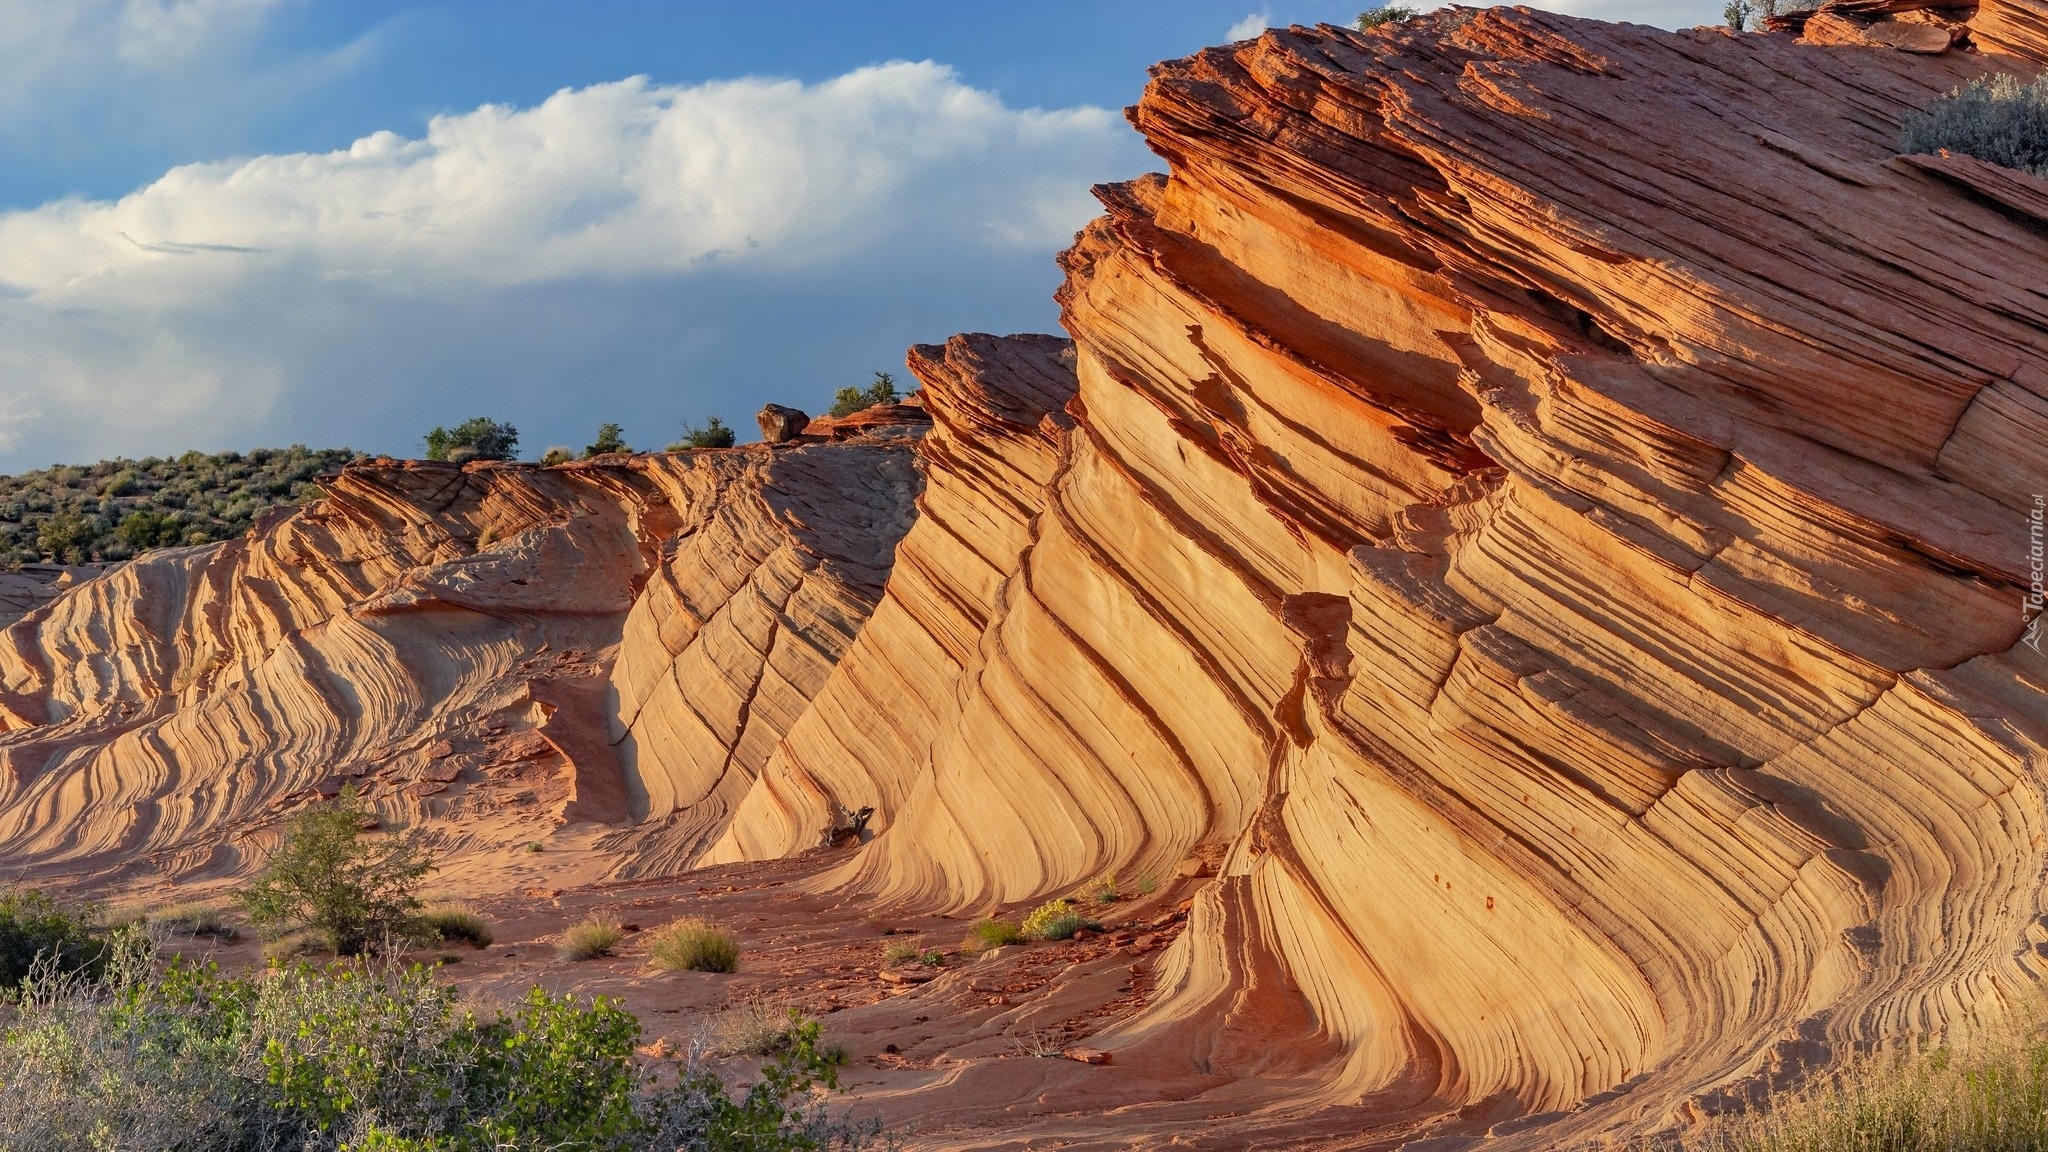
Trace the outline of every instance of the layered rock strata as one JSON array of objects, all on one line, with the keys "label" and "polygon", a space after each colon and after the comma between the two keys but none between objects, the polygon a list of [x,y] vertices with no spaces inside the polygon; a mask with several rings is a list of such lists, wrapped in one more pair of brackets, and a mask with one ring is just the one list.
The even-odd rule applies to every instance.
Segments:
[{"label": "layered rock strata", "polygon": [[705,860],[775,855],[817,842],[839,810],[873,804],[879,836],[839,876],[888,900],[965,912],[1071,891],[1098,875],[1159,877],[1188,855],[1221,859],[1148,1011],[1098,1041],[1123,1064],[1223,1079],[1290,1077],[1291,1109],[1362,1103],[1367,1143],[1425,1136],[1537,1146],[1664,1124],[1745,1100],[1761,1081],[1855,1045],[1995,1016],[2040,975],[2048,663],[2025,645],[2028,519],[2048,481],[2048,248],[2036,181],[1962,158],[1895,157],[1902,118],[1975,75],[2037,66],[2023,35],[2036,5],[1986,6],[1977,52],[1916,53],[1702,29],[1674,34],[1518,10],[1453,11],[1371,33],[1298,28],[1161,66],[1132,119],[1173,171],[1101,191],[1108,212],[1065,257],[1076,394],[1040,386],[1029,346],[977,340],[912,353],[934,419],[925,507],[881,606]]},{"label": "layered rock strata", "polygon": [[[1,651],[0,844],[15,859],[70,868],[245,869],[278,808],[360,778],[396,819],[427,818],[456,852],[524,839],[526,826],[477,819],[493,803],[540,820],[607,819],[608,868],[635,876],[809,852],[871,808],[862,843],[819,882],[879,906],[974,914],[1066,894],[1107,873],[1128,884],[1214,870],[1136,1012],[1089,1042],[1145,1086],[1098,1144],[1181,1136],[1229,1148],[1281,1130],[1322,1146],[1547,1147],[1626,1137],[1751,1100],[1760,1085],[1861,1045],[1994,1019],[2037,984],[2048,944],[2048,662],[2029,642],[2032,531],[2048,484],[2048,183],[1961,156],[1895,156],[1903,118],[1963,81],[2044,63],[2048,9],[2027,0],[1927,9],[1906,0],[1836,0],[1809,36],[1660,31],[1518,10],[1452,10],[1370,32],[1295,28],[1160,66],[1132,119],[1172,171],[1100,190],[1107,211],[1063,258],[1065,339],[969,336],[911,350],[921,404],[807,430],[849,440],[552,470],[351,469],[325,502],[228,546],[164,553],[73,589],[14,624]],[[1015,1086],[987,1064],[948,1070],[932,1088],[1000,1107]],[[495,764],[513,764],[521,800],[496,800]]]},{"label": "layered rock strata", "polygon": [[550,469],[378,463],[346,469],[314,506],[271,518],[243,541],[154,552],[30,612],[0,636],[0,850],[16,873],[193,877],[244,872],[266,853],[283,812],[354,783],[391,825],[424,826],[446,861],[545,840],[565,822],[624,822],[674,810],[679,778],[701,762],[745,762],[778,739],[875,603],[918,485],[906,446],[851,445],[701,452]]}]

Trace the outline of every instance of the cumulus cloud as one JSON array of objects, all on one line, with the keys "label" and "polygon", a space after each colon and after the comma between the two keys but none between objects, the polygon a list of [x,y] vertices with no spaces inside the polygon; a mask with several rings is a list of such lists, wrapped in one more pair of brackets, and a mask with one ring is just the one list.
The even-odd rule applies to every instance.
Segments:
[{"label": "cumulus cloud", "polygon": [[1270,9],[1266,9],[1248,15],[1231,26],[1224,38],[1227,43],[1253,38],[1259,35],[1272,25],[1272,17]]},{"label": "cumulus cloud", "polygon": [[[1676,30],[1700,25],[1721,23],[1722,4],[1714,0],[1545,0],[1532,6],[1574,15],[1615,22],[1629,22]],[[1517,0],[1500,0],[1509,4]]]},{"label": "cumulus cloud", "polygon": [[[606,365],[614,410],[738,411],[793,372],[818,372],[835,356],[948,335],[935,327],[983,304],[993,327],[1016,313],[1019,272],[1036,293],[1050,288],[1050,257],[1095,210],[1087,185],[1133,172],[1144,161],[1130,133],[1107,109],[1013,109],[933,63],[890,63],[816,84],[754,79],[678,87],[636,79],[560,92],[534,108],[487,107],[435,119],[418,139],[380,131],[342,150],[185,165],[117,201],[65,199],[0,217],[0,461],[162,450],[267,436],[324,441],[346,433],[364,447],[402,450],[397,422],[522,405],[542,423],[589,406],[564,400],[559,373],[572,373],[575,392],[601,385],[586,365]],[[782,319],[804,345],[754,343]],[[178,51],[177,28],[157,28],[148,51]]]}]

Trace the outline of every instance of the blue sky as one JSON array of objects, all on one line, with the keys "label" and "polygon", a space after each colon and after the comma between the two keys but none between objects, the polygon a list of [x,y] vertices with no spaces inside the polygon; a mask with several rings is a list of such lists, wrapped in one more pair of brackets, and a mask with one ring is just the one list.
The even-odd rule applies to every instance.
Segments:
[{"label": "blue sky", "polygon": [[[426,427],[484,413],[519,424],[528,456],[556,443],[580,448],[603,420],[623,422],[630,442],[655,448],[710,411],[751,435],[751,413],[768,399],[817,410],[836,387],[900,365],[903,346],[965,330],[1052,330],[1053,254],[1094,211],[1086,187],[1158,167],[1120,118],[1152,64],[1266,23],[1348,20],[1359,3],[1151,0],[716,3],[336,0],[0,0],[0,472],[103,457],[302,442],[412,455]],[[1570,0],[1579,13],[1675,26],[1712,20],[1712,3]]]}]

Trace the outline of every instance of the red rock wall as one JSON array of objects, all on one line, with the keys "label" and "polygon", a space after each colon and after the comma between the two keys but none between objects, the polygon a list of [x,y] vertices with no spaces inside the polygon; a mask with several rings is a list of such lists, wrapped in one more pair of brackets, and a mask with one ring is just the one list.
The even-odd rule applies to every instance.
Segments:
[{"label": "red rock wall", "polygon": [[[440,881],[489,888],[517,882],[519,848],[569,829],[575,842],[639,816],[657,841],[681,789],[756,769],[878,599],[894,543],[907,525],[917,482],[907,445],[854,444],[775,450],[748,448],[557,468],[375,464],[348,468],[317,505],[272,519],[243,541],[151,553],[31,611],[0,636],[0,850],[16,873],[45,878],[201,879],[245,872],[267,853],[285,811],[353,782],[389,822],[424,826],[447,866]],[[616,852],[603,852],[593,875],[618,867]]]},{"label": "red rock wall", "polygon": [[1066,254],[1065,323],[1076,342],[1077,394],[1036,434],[953,436],[1005,383],[953,394],[929,371],[931,488],[883,603],[709,859],[780,854],[816,841],[837,809],[874,804],[881,833],[840,878],[894,900],[967,912],[1069,891],[1102,872],[1158,875],[1192,852],[1223,857],[1145,1015],[1096,1040],[1125,1063],[1224,1077],[1299,1076],[1292,1109],[1365,1102],[1370,1124],[1541,1145],[1721,1107],[1775,1073],[1876,1038],[1992,1016],[2040,975],[2048,662],[2022,645],[2026,514],[2048,483],[2048,223],[2022,194],[1892,155],[1902,117],[2010,54],[1918,54],[1701,29],[1677,34],[1497,8],[1429,17],[1370,34],[1298,29],[1160,66],[1133,120],[1173,171],[1101,192],[1109,212]]}]

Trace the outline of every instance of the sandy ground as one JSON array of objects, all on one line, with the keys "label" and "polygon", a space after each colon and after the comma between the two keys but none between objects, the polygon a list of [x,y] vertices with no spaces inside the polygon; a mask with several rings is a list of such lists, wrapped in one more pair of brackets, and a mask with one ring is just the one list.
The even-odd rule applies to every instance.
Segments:
[{"label": "sandy ground", "polygon": [[[1185,902],[1201,880],[1176,880],[1153,893],[1089,910],[1106,930],[1082,940],[1012,945],[973,957],[962,950],[969,919],[880,916],[858,899],[813,891],[812,879],[844,859],[844,849],[781,861],[704,869],[671,879],[614,882],[583,880],[598,862],[573,839],[501,863],[494,875],[437,876],[435,889],[463,900],[490,920],[495,942],[482,950],[459,944],[417,954],[486,1003],[510,1003],[536,984],[557,993],[616,996],[642,1021],[647,1052],[683,1051],[715,1030],[720,1012],[751,1002],[795,1008],[822,1021],[826,1042],[847,1050],[839,1108],[879,1118],[911,1148],[1005,1148],[1248,1147],[1242,1131],[1231,1137],[1191,1121],[1223,1119],[1245,1105],[1190,1099],[1229,1082],[1176,1069],[1083,1063],[1090,1037],[1146,1005],[1154,962],[1185,924]],[[665,972],[647,963],[652,930],[685,916],[701,917],[734,932],[745,951],[737,974]],[[610,915],[630,930],[615,955],[581,962],[559,958],[555,944],[563,930],[590,915]],[[172,948],[213,958],[232,971],[262,965],[262,944],[246,934],[234,943],[179,939]],[[887,966],[882,953],[896,943],[943,954],[941,967]],[[464,881],[515,886],[498,894],[463,897]],[[151,895],[153,905],[205,895],[164,891]],[[749,1061],[725,1061],[725,1070],[744,1078]],[[1272,1147],[1295,1143],[1274,1130]]]}]

